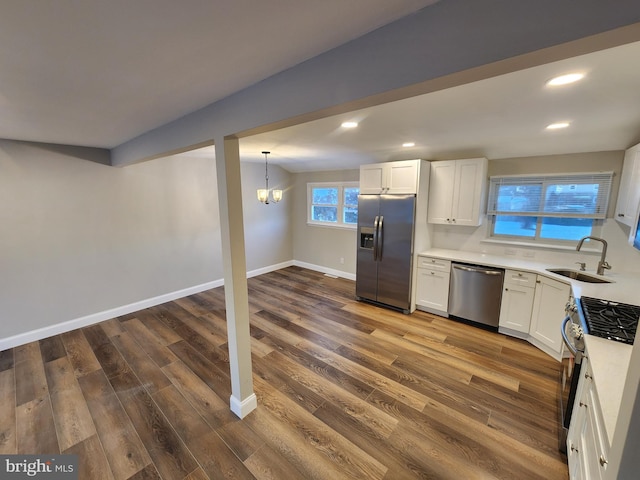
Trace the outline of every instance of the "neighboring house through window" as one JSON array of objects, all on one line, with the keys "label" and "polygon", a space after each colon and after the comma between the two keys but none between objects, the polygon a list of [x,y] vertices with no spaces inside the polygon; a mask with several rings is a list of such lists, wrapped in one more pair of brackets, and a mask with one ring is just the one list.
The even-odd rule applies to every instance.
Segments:
[{"label": "neighboring house through window", "polygon": [[308,192],[308,199],[307,220],[309,224],[348,228],[356,228],[358,215],[358,200],[359,186],[358,182],[332,182],[330,183],[311,183],[307,184]]}]

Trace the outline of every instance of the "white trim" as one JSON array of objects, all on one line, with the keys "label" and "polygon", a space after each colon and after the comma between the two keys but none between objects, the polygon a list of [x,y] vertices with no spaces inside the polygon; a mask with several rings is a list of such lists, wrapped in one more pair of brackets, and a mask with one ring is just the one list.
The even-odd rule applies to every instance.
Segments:
[{"label": "white trim", "polygon": [[[356,229],[358,224],[344,223],[344,211],[345,207],[344,200],[344,192],[345,188],[359,188],[359,181],[338,181],[336,182],[311,182],[307,183],[307,225],[320,226],[325,226],[335,228],[343,228]],[[313,198],[312,192],[315,187],[324,188],[334,188],[338,189],[338,204],[316,204],[320,206],[335,207],[337,211],[337,217],[336,222],[328,222],[313,220],[312,216]],[[357,204],[354,206],[357,208]]]},{"label": "white trim", "polygon": [[292,266],[293,266],[295,261],[292,260],[284,262],[278,264],[272,265],[258,269],[247,272],[247,278],[251,278],[260,275]]},{"label": "white trim", "polygon": [[222,280],[216,280],[173,292],[150,298],[111,309],[41,328],[9,337],[0,339],[0,351],[67,332],[147,308],[224,285]]},{"label": "white trim", "polygon": [[292,265],[320,272],[355,281],[356,275],[351,273],[329,268],[322,266],[294,260]]},{"label": "white trim", "polygon": [[[213,281],[128,304],[74,319],[0,339],[0,351],[15,347],[91,325],[157,305],[222,286],[224,284],[223,279]],[[293,261],[282,262],[282,263],[265,267],[247,272],[247,278],[267,273],[294,265]]]},{"label": "white trim", "polygon": [[237,416],[241,419],[245,417],[250,413],[257,408],[257,398],[254,392],[242,401],[241,401],[232,395],[230,397],[230,410]]}]

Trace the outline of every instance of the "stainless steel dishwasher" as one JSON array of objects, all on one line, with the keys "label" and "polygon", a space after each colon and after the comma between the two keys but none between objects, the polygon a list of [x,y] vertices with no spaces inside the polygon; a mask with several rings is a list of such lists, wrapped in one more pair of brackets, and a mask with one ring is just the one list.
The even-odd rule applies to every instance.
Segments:
[{"label": "stainless steel dishwasher", "polygon": [[493,327],[498,327],[504,274],[504,270],[475,265],[456,263],[452,263],[449,296],[449,315]]}]

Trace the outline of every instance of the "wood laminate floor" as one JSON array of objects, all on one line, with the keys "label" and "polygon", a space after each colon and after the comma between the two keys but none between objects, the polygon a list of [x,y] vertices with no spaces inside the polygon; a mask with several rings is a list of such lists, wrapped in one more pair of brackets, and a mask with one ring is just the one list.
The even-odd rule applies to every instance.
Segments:
[{"label": "wood laminate floor", "polygon": [[566,459],[557,452],[557,362],[525,342],[421,312],[407,316],[354,300],[354,282],[292,267],[249,279],[254,386],[259,407],[242,421],[229,412],[230,383],[222,287],[0,353],[0,454],[78,453],[81,479],[347,479],[567,479]]}]

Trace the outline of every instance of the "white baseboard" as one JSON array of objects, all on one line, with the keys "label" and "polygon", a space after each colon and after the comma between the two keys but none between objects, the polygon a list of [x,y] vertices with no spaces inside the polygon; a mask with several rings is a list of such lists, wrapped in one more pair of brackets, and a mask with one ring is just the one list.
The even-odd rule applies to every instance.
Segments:
[{"label": "white baseboard", "polygon": [[241,419],[245,417],[250,413],[257,408],[257,398],[254,392],[245,399],[241,401],[232,395],[231,394],[230,401],[230,410],[237,416]]},{"label": "white baseboard", "polygon": [[356,275],[351,273],[329,268],[322,266],[294,260],[292,265],[320,272],[355,281]]},{"label": "white baseboard", "polygon": [[[91,325],[107,320],[171,301],[224,285],[224,281],[220,279],[213,281],[132,303],[52,325],[0,339],[0,351],[15,347]],[[315,265],[298,262],[292,260],[247,272],[247,279],[294,265],[313,270],[355,280],[355,275]]]},{"label": "white baseboard", "polygon": [[218,287],[223,285],[223,280],[217,280],[209,282],[136,302],[85,316],[5,338],[0,339],[0,351],[74,330],[137,311],[207,290]]},{"label": "white baseboard", "polygon": [[260,275],[288,267],[292,266],[296,263],[292,260],[288,261],[254,270],[247,272],[247,278],[251,278]]}]

